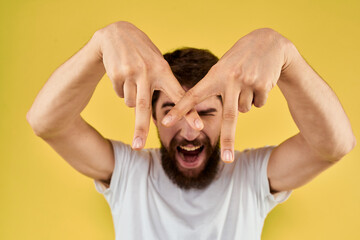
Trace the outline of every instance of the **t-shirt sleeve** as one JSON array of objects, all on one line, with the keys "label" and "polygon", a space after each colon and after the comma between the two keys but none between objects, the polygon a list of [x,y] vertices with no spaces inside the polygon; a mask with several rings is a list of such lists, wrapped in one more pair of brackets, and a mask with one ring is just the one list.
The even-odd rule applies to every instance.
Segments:
[{"label": "t-shirt sleeve", "polygon": [[290,197],[292,191],[285,191],[279,192],[275,194],[271,194],[270,189],[267,172],[268,163],[272,150],[277,146],[268,146],[256,149],[252,151],[252,159],[255,173],[255,177],[254,181],[260,212],[261,217],[265,218],[267,215],[276,205],[285,201]]},{"label": "t-shirt sleeve", "polygon": [[125,187],[127,183],[127,175],[129,174],[129,170],[132,164],[131,160],[133,152],[130,146],[118,141],[110,140],[113,146],[114,155],[115,159],[114,169],[111,177],[110,184],[108,188],[103,184],[100,181],[94,180],[96,190],[100,193],[104,195],[105,198],[108,202],[111,208],[113,208],[120,197],[124,195]]}]

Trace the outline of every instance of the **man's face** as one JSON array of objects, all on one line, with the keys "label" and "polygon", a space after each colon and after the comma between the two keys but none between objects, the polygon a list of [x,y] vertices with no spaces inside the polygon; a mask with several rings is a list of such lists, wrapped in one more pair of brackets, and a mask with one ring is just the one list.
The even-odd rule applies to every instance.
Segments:
[{"label": "man's face", "polygon": [[222,117],[222,104],[219,98],[214,95],[194,107],[203,121],[204,127],[201,131],[196,130],[191,127],[184,118],[180,119],[173,127],[165,127],[160,123],[163,118],[175,104],[161,91],[156,105],[156,120],[153,121],[157,127],[161,145],[162,164],[166,173],[172,181],[180,187],[185,189],[194,188],[205,188],[213,180],[216,175],[220,158],[219,151],[219,140]]}]

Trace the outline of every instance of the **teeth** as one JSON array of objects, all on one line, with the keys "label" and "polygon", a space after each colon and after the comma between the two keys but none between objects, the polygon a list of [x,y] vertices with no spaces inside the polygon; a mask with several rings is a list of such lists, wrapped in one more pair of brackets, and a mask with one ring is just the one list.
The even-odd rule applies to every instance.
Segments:
[{"label": "teeth", "polygon": [[180,146],[181,149],[188,151],[194,151],[200,148],[201,146],[188,147],[184,146]]}]

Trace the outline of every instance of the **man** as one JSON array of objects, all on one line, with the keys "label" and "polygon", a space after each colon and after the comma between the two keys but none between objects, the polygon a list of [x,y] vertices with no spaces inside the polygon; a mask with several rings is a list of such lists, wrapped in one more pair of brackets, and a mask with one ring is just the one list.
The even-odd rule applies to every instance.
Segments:
[{"label": "man", "polygon": [[[28,120],[35,132],[54,148],[67,162],[80,172],[94,179],[98,191],[104,194],[111,208],[117,239],[260,239],[265,217],[275,205],[286,200],[293,189],[298,188],[335,163],[350,151],[356,143],[349,121],[337,98],[331,89],[307,64],[290,41],[271,29],[258,29],[242,38],[219,60],[208,51],[193,49],[182,49],[163,56],[147,36],[133,25],[126,22],[117,22],[99,30],[83,48],[54,72],[37,97],[27,116]],[[269,91],[277,84],[285,97],[292,116],[300,132],[279,145],[234,152],[235,130],[238,111],[245,113],[254,105],[259,108],[264,105]],[[136,108],[135,132],[132,147],[117,141],[105,139],[81,118],[80,114],[87,104],[97,84],[106,71],[119,97],[123,97],[127,106]],[[147,136],[151,113],[159,134],[162,148],[142,150]]]}]

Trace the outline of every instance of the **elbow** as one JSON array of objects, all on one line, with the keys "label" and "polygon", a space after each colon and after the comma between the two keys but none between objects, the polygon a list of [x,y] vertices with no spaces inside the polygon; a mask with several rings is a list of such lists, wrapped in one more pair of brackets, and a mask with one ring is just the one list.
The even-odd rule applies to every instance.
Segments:
[{"label": "elbow", "polygon": [[353,150],[355,147],[357,143],[357,141],[355,136],[353,133],[352,138],[351,145],[349,145],[349,148],[346,154]]},{"label": "elbow", "polygon": [[354,149],[357,143],[357,141],[354,135],[352,133],[350,138],[349,136],[347,139],[347,140],[340,143],[336,146],[335,146],[328,152],[332,153],[328,155],[328,159],[329,159],[332,161],[338,161],[348,154],[349,153]]},{"label": "elbow", "polygon": [[342,153],[341,157],[345,156],[346,155],[352,151],[355,147],[357,143],[356,137],[355,137],[353,133],[352,135],[349,139],[348,143],[344,145],[344,151]]},{"label": "elbow", "polygon": [[33,116],[31,112],[31,108],[27,113],[26,115],[26,119],[32,129],[37,136],[40,136],[41,134],[41,132],[37,124],[37,122],[35,118]]},{"label": "elbow", "polygon": [[36,136],[43,138],[47,136],[49,131],[47,130],[46,125],[41,122],[38,117],[35,117],[31,110],[31,109],[27,112],[26,117],[26,119]]}]

